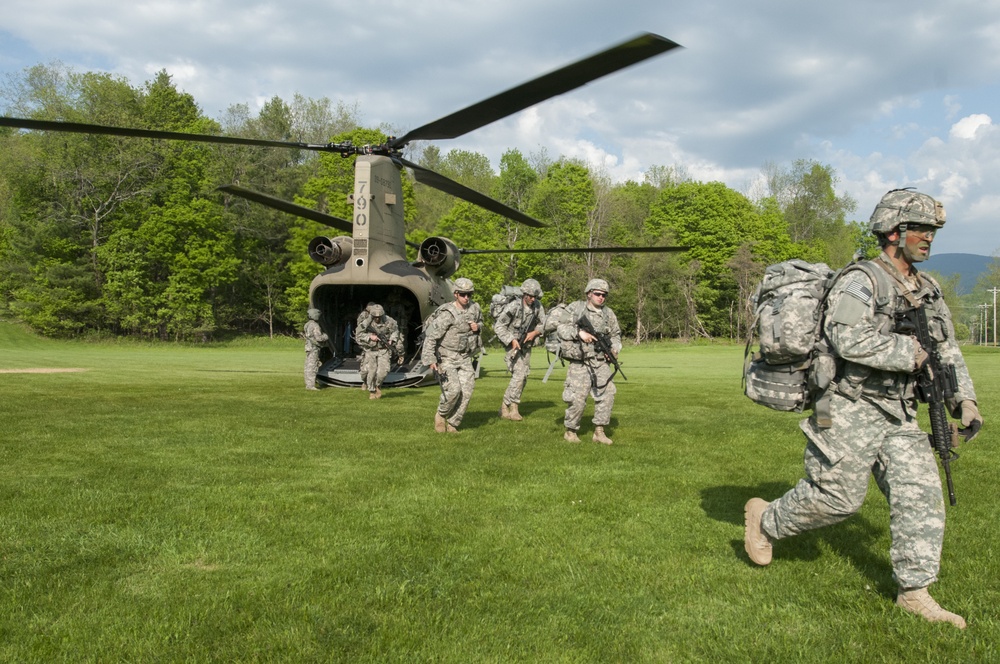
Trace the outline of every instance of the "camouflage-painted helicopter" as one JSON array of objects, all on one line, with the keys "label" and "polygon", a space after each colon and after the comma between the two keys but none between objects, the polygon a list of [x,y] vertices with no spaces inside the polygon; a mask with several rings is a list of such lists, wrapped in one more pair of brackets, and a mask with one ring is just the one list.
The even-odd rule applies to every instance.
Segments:
[{"label": "camouflage-painted helicopter", "polygon": [[[378,302],[398,321],[407,343],[407,362],[393,369],[385,381],[384,386],[409,386],[435,381],[426,367],[416,366],[417,337],[425,321],[437,307],[452,300],[453,284],[449,279],[458,269],[461,256],[474,253],[575,252],[658,252],[683,251],[686,247],[506,249],[460,249],[447,237],[429,237],[418,246],[405,240],[401,170],[409,168],[416,180],[532,228],[546,226],[542,222],[402,157],[402,150],[411,141],[455,138],[589,82],[680,46],[656,34],[643,33],[629,40],[527,82],[378,145],[356,146],[350,143],[315,144],[112,127],[88,124],[0,117],[0,125],[28,129],[312,150],[356,157],[352,222],[232,184],[218,188],[226,193],[326,225],[346,235],[314,238],[309,245],[309,255],[327,268],[310,283],[310,305],[321,311],[320,325],[330,338],[317,379],[330,386],[360,387],[359,352],[350,335],[360,312],[370,302]],[[407,261],[406,246],[416,249],[417,261]]]}]

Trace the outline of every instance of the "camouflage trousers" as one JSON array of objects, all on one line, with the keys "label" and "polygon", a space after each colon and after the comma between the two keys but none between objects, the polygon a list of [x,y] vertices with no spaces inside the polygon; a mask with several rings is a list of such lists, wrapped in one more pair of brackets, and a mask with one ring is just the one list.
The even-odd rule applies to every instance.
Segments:
[{"label": "camouflage trousers", "polygon": [[598,427],[609,424],[617,387],[612,380],[612,370],[606,362],[595,363],[571,361],[568,366],[562,398],[568,404],[564,420],[565,428],[575,430],[579,430],[588,395],[594,398],[594,409],[593,424]]},{"label": "camouflage trousers", "polygon": [[520,350],[512,349],[505,354],[505,362],[508,370],[511,374],[511,378],[503,398],[505,404],[519,403],[530,371],[531,347]]},{"label": "camouflage trousers", "polygon": [[447,361],[438,366],[441,383],[442,395],[439,401],[438,412],[453,426],[457,428],[460,424],[468,407],[473,392],[475,381],[475,375],[471,357],[458,361]]},{"label": "camouflage trousers", "polygon": [[374,350],[367,350],[363,351],[359,372],[364,386],[369,392],[373,392],[381,386],[389,372],[390,366],[391,355],[390,351],[381,348]]},{"label": "camouflage trousers", "polygon": [[764,532],[778,540],[805,531],[840,522],[859,510],[865,498],[870,473],[889,503],[891,543],[890,554],[895,582],[903,589],[925,588],[937,579],[944,533],[945,513],[940,476],[928,437],[913,418],[900,422],[863,398],[855,402],[835,393],[831,405],[833,427],[818,430],[810,418],[799,423],[808,440],[805,452],[805,469],[807,477],[766,509],[762,521]]},{"label": "camouflage trousers", "polygon": [[320,353],[318,349],[313,351],[307,351],[304,368],[304,374],[305,386],[307,389],[316,387],[316,376],[321,365],[320,358]]}]

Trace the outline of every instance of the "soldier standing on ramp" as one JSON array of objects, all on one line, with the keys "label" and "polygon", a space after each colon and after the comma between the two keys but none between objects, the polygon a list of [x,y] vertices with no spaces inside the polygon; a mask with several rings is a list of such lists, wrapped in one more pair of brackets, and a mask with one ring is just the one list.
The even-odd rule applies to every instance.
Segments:
[{"label": "soldier standing on ramp", "polygon": [[404,362],[404,342],[396,321],[387,315],[381,305],[372,303],[368,305],[359,317],[355,333],[355,339],[363,351],[360,370],[360,374],[371,399],[379,399],[382,395],[380,388],[389,372],[392,354],[396,355],[398,365]]},{"label": "soldier standing on ramp", "polygon": [[518,409],[521,396],[529,374],[532,347],[542,333],[545,314],[539,299],[543,295],[539,282],[533,279],[526,279],[521,286],[522,297],[508,304],[498,317],[494,329],[497,337],[508,349],[505,356],[506,365],[511,374],[510,382],[504,394],[500,412],[501,418],[520,422],[523,418]]}]

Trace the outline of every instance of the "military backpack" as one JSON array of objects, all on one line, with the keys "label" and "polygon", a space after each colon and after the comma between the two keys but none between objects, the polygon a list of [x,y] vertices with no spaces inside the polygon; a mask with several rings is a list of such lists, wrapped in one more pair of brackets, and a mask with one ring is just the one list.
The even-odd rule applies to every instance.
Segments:
[{"label": "military backpack", "polygon": [[[803,412],[806,408],[815,408],[817,400],[824,394],[836,374],[836,360],[823,333],[824,314],[826,299],[836,279],[849,270],[860,269],[868,274],[878,291],[885,288],[886,274],[867,262],[853,263],[836,272],[824,263],[811,263],[795,259],[769,266],[752,299],[755,307],[755,318],[745,351],[743,377],[744,393],[754,402],[779,411]],[[755,339],[759,342],[759,349],[751,355],[750,350]],[[827,417],[818,410],[817,416]]]}]

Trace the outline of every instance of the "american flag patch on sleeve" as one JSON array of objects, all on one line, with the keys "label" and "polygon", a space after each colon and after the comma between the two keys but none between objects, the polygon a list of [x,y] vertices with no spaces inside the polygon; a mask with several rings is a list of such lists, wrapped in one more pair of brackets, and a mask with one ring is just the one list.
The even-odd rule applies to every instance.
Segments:
[{"label": "american flag patch on sleeve", "polygon": [[859,282],[851,281],[846,287],[844,292],[867,304],[870,303],[873,294],[871,290]]}]

